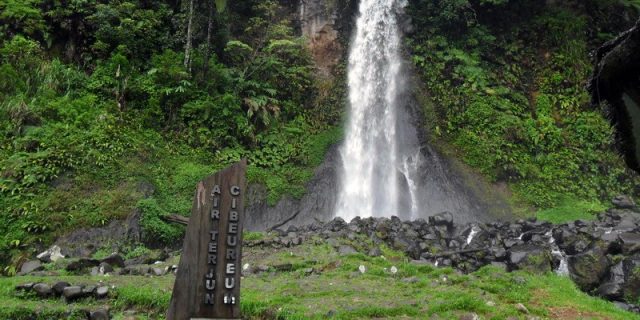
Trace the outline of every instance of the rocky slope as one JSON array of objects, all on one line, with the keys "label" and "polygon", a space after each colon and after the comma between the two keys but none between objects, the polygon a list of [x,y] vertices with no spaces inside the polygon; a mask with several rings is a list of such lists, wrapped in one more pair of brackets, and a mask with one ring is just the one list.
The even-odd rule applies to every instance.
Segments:
[{"label": "rocky slope", "polygon": [[[252,233],[247,235],[244,272],[246,276],[272,271],[287,272],[318,263],[304,262],[299,265],[283,263],[280,258],[312,243],[329,245],[340,255],[362,254],[369,259],[383,256],[386,247],[403,253],[416,265],[425,265],[438,268],[453,268],[463,273],[473,273],[488,265],[510,272],[515,271],[531,274],[557,274],[571,279],[583,291],[615,302],[619,307],[639,313],[637,304],[640,298],[640,210],[629,198],[622,196],[613,200],[615,208],[602,213],[593,221],[579,221],[558,225],[533,219],[483,224],[455,224],[451,213],[441,213],[426,220],[402,221],[395,217],[390,219],[380,218],[355,219],[348,223],[339,218],[326,223],[315,222],[302,227],[291,226],[266,233]],[[179,251],[170,253],[169,249],[153,251],[128,259],[117,253],[98,259],[82,250],[71,249],[62,242],[62,248],[54,247],[38,256],[39,260],[29,261],[22,266],[21,275],[48,277],[47,286],[34,287],[34,283],[22,283],[18,290],[32,291],[39,296],[55,295],[54,286],[72,286],[63,280],[54,280],[65,274],[140,276],[168,276],[175,272]],[[98,286],[90,286],[80,297],[95,296]],[[58,295],[65,296],[63,288]],[[304,258],[315,259],[312,255]]]}]

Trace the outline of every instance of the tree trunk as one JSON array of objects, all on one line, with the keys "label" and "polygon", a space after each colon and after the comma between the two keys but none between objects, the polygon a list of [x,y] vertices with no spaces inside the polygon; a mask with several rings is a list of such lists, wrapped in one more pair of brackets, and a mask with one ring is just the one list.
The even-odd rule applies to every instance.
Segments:
[{"label": "tree trunk", "polygon": [[190,57],[192,49],[192,36],[193,22],[194,0],[190,0],[189,7],[188,19],[187,32],[187,36],[185,50],[184,67],[189,71],[191,71],[191,57]]},{"label": "tree trunk", "polygon": [[215,10],[213,1],[208,1],[209,7],[208,23],[207,34],[205,54],[204,61],[204,76],[206,79],[208,72],[209,64],[209,60],[211,52],[211,44],[212,40],[213,26],[214,14]]}]

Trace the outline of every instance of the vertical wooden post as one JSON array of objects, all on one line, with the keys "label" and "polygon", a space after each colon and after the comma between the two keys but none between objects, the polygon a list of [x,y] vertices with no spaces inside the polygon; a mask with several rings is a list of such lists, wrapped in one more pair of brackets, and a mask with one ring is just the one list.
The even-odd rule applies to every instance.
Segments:
[{"label": "vertical wooden post", "polygon": [[244,215],[244,198],[246,190],[246,160],[243,160],[199,182],[196,189],[191,216],[186,232],[181,259],[179,264],[171,300],[167,316],[167,320],[218,319],[240,319],[240,289],[242,246],[242,235]]}]

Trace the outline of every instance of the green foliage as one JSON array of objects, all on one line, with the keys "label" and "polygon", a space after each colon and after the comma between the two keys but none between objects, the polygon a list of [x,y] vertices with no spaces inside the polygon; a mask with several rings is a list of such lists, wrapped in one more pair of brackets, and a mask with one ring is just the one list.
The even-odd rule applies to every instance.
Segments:
[{"label": "green foliage", "polygon": [[[454,144],[465,161],[495,181],[509,182],[519,200],[545,209],[557,205],[566,197],[581,199],[605,199],[622,192],[630,192],[637,180],[636,175],[626,169],[613,150],[612,130],[602,115],[588,107],[589,101],[583,85],[591,71],[587,33],[587,17],[562,6],[540,7],[530,3],[502,1],[452,1],[420,1],[412,3],[409,10],[419,32],[412,34],[408,41],[412,51],[412,60],[422,75],[435,103],[439,122],[436,126],[436,133]],[[518,21],[508,20],[506,12],[517,12],[522,15]]]},{"label": "green foliage", "polygon": [[539,220],[549,221],[557,224],[569,222],[577,220],[592,220],[596,218],[595,214],[603,211],[607,208],[603,204],[597,201],[589,201],[573,199],[561,199],[556,207],[539,211],[535,214]]},{"label": "green foliage", "polygon": [[134,248],[126,252],[124,256],[125,259],[131,259],[143,256],[150,253],[152,251],[146,247],[142,245],[139,245]]},{"label": "green foliage", "polygon": [[146,241],[154,243],[167,244],[174,242],[182,237],[182,232],[181,228],[164,222],[161,218],[166,214],[160,207],[155,199],[142,199],[136,204],[142,214],[140,222],[144,236]]},{"label": "green foliage", "polygon": [[[38,6],[44,1],[40,0],[4,0],[0,2],[0,34],[7,35],[14,35],[18,33],[22,33],[31,36],[37,36],[43,38],[47,37],[47,27],[42,12]],[[0,36],[1,41],[3,36]]]},{"label": "green foliage", "polygon": [[[35,244],[47,245],[56,237],[75,228],[105,225],[114,219],[123,219],[137,209],[141,212],[145,241],[169,244],[182,237],[183,229],[164,222],[161,217],[167,214],[189,214],[194,185],[204,177],[243,157],[249,158],[252,182],[267,184],[269,202],[273,204],[286,193],[300,198],[314,167],[319,164],[328,145],[339,138],[340,132],[336,129],[343,91],[333,90],[312,108],[318,89],[314,84],[312,63],[303,39],[296,36],[292,23],[281,18],[282,5],[275,1],[245,1],[226,5],[226,1],[216,1],[217,14],[212,17],[212,47],[207,47],[208,5],[197,2],[191,67],[185,67],[183,54],[185,14],[175,2],[122,0],[108,2],[96,1],[0,0],[0,175],[0,268],[11,274]],[[153,186],[153,194],[144,194],[137,188],[142,182]]]}]

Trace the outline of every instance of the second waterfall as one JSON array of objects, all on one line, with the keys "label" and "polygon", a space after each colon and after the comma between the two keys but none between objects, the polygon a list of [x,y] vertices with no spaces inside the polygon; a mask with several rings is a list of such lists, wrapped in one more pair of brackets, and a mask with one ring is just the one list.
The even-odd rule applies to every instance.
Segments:
[{"label": "second waterfall", "polygon": [[402,147],[403,141],[398,133],[400,124],[398,113],[398,101],[403,87],[402,60],[400,55],[401,37],[397,19],[398,15],[406,5],[406,0],[361,0],[355,34],[349,55],[348,78],[350,111],[345,140],[340,151],[343,163],[336,209],[336,215],[348,221],[357,216],[363,217],[399,215],[399,210],[410,211],[413,217],[416,208],[414,172],[418,166],[420,155],[417,150],[410,151]]}]

